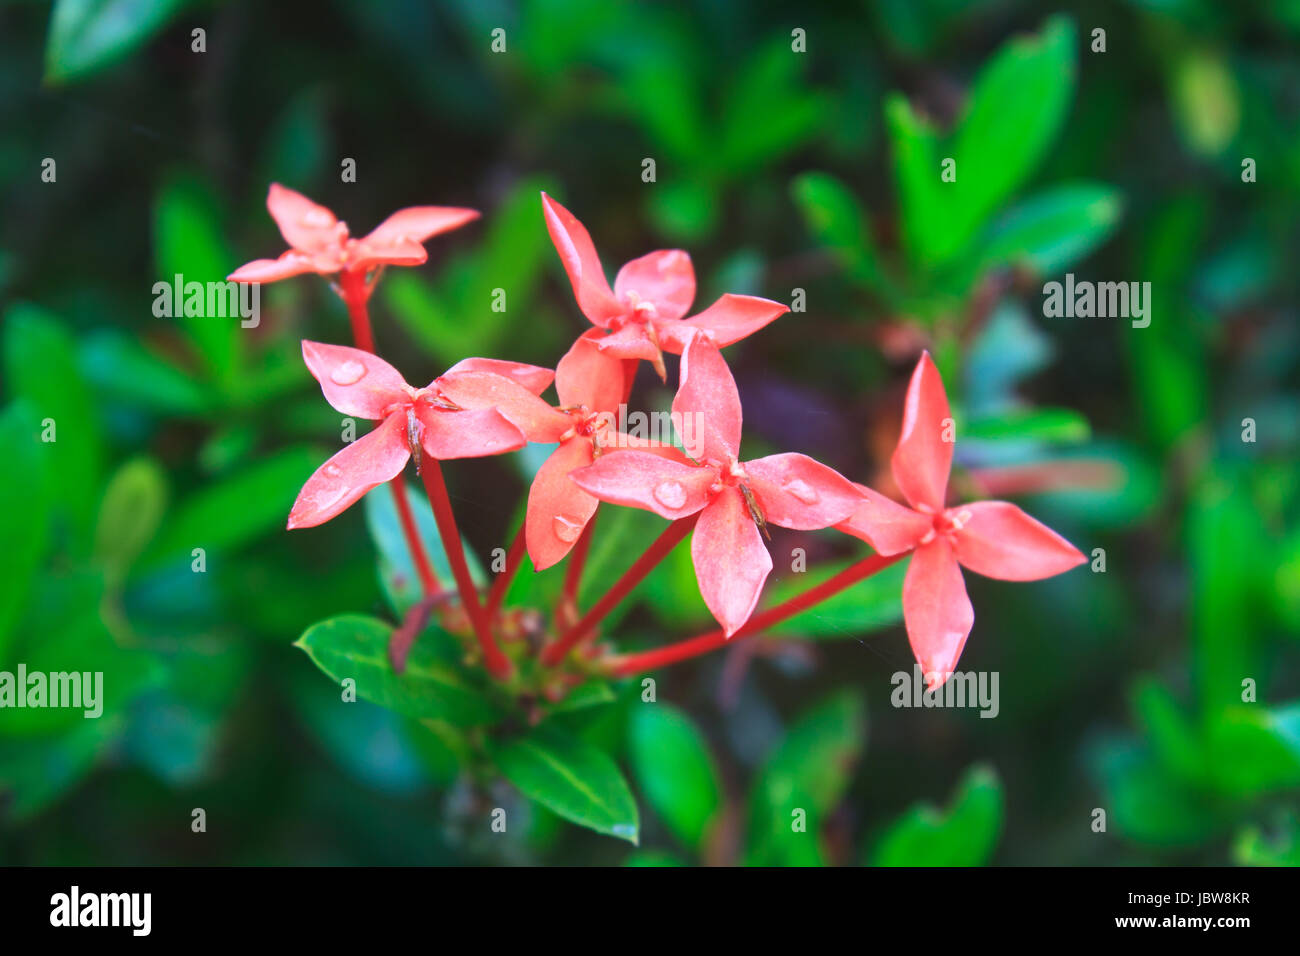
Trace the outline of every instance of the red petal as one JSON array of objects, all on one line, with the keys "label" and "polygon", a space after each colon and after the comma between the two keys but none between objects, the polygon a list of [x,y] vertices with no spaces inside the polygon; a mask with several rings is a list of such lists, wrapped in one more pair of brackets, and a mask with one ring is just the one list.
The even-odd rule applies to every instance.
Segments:
[{"label": "red petal", "polygon": [[547,368],[521,363],[500,360],[480,358],[468,358],[460,361],[450,368],[447,374],[464,371],[488,372],[502,376],[516,382],[534,394],[539,396],[551,383],[555,377],[555,373]]},{"label": "red petal", "polygon": [[346,246],[347,256],[346,265],[352,270],[367,270],[380,265],[417,266],[427,262],[427,252],[422,244],[411,240],[399,240],[383,243],[379,243],[367,240],[350,240]]},{"label": "red petal", "polygon": [[598,499],[616,504],[650,510],[671,521],[700,511],[708,502],[709,490],[716,480],[716,472],[711,468],[689,465],[650,453],[630,450],[605,453],[591,465],[573,472],[572,479],[578,486]]},{"label": "red petal", "polygon": [[559,411],[515,381],[490,372],[474,371],[460,371],[446,374],[437,379],[432,386],[454,404],[466,409],[480,409],[495,408],[524,433],[529,441],[542,442],[555,442],[572,426],[573,421],[569,415]]},{"label": "red petal", "polygon": [[661,345],[667,351],[679,355],[697,332],[706,332],[720,349],[742,339],[767,325],[790,309],[785,305],[760,297],[726,294],[701,313],[679,322],[668,322],[658,326]]},{"label": "red petal", "polygon": [[865,486],[854,483],[861,496],[854,512],[847,521],[836,525],[837,529],[858,537],[868,543],[881,555],[888,556],[905,552],[917,546],[923,537],[933,529],[934,520],[932,516],[919,513],[901,505]]},{"label": "red petal", "polygon": [[330,209],[313,202],[301,194],[273,182],[268,190],[267,207],[287,243],[295,249],[314,254],[341,247],[347,236],[347,227],[338,221]]},{"label": "red petal", "polygon": [[393,404],[411,401],[399,372],[382,359],[368,352],[350,347],[325,344],[303,340],[302,345],[303,357],[311,373],[321,385],[325,397],[333,407],[345,414],[375,420],[383,418]]},{"label": "red petal", "polygon": [[600,330],[590,339],[606,355],[619,359],[645,360],[655,362],[661,359],[661,350],[649,336],[648,328],[644,323],[630,322],[615,332],[606,334]]},{"label": "red petal", "polygon": [[344,447],[317,470],[303,486],[290,512],[287,528],[292,529],[316,526],[336,516],[374,487],[392,479],[401,471],[409,457],[409,450],[406,440],[404,415],[391,415],[372,431]]},{"label": "red petal", "polygon": [[517,450],[528,442],[519,429],[497,411],[491,408],[459,411],[438,409],[423,403],[416,403],[415,413],[421,426],[421,447],[430,457],[442,460],[490,456]]},{"label": "red petal", "polygon": [[903,603],[906,628],[913,652],[930,687],[943,683],[954,670],[974,621],[973,610],[966,592],[960,569],[946,538],[940,537],[916,549],[912,556],[903,584]]},{"label": "red petal", "polygon": [[652,303],[656,309],[650,318],[666,321],[677,320],[686,314],[695,296],[696,287],[694,271],[689,255],[683,250],[659,250],[630,261],[620,269],[615,279],[614,294],[623,305],[633,305],[638,301]]},{"label": "red petal", "polygon": [[1060,574],[1084,562],[1086,558],[1065,539],[1011,503],[998,501],[986,501],[950,509],[963,523],[955,535],[955,554],[960,563],[976,573],[997,579],[1017,581],[1036,580]]},{"label": "red petal", "polygon": [[365,237],[365,242],[379,246],[404,240],[422,243],[435,235],[455,229],[479,217],[479,211],[467,208],[428,206],[402,208],[391,215]]},{"label": "red petal", "polygon": [[732,487],[727,487],[711,501],[701,514],[693,533],[691,551],[701,595],[728,638],[748,620],[760,597],[763,585],[772,567],[772,562],[740,492]]},{"label": "red petal", "polygon": [[267,283],[307,273],[313,273],[318,271],[312,259],[295,250],[289,250],[276,259],[258,259],[245,264],[227,277],[231,281],[254,283]]},{"label": "red petal", "polygon": [[570,472],[592,464],[592,445],[588,439],[580,437],[563,442],[540,467],[530,487],[525,527],[528,552],[537,570],[541,571],[557,563],[567,555],[597,508],[598,499],[584,491],[570,479]]},{"label": "red petal", "polygon": [[834,470],[806,456],[799,454],[780,454],[744,463],[749,486],[761,506],[766,521],[782,527],[798,530],[811,530],[829,527],[848,518],[857,506],[860,496],[853,484]]},{"label": "red petal", "polygon": [[954,443],[943,440],[943,434],[950,426],[950,409],[941,377],[927,351],[919,361],[910,382],[906,398],[901,436],[891,461],[892,471],[897,484],[914,508],[924,506],[937,511],[943,508]]},{"label": "red petal", "polygon": [[716,345],[701,337],[696,337],[683,355],[680,370],[680,386],[672,404],[673,420],[686,452],[696,459],[711,458],[724,461],[738,457],[742,426],[742,410],[734,380]]},{"label": "red petal", "polygon": [[575,341],[572,347],[558,363],[555,374],[557,394],[561,407],[585,406],[592,412],[616,412],[624,397],[624,370],[622,361],[604,353],[598,348],[595,340],[584,335]]},{"label": "red petal", "polygon": [[589,320],[602,327],[608,325],[610,319],[622,311],[610,287],[589,234],[581,222],[566,209],[543,192],[542,201],[548,230],[570,280],[580,309]]}]

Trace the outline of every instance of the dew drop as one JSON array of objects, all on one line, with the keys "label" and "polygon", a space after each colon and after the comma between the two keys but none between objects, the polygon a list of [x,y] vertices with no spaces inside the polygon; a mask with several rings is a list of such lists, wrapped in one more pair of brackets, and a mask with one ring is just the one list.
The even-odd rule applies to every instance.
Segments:
[{"label": "dew drop", "polygon": [[557,538],[566,543],[573,543],[581,533],[583,526],[582,522],[572,517],[565,515],[556,515],[553,520],[553,529]]},{"label": "dew drop", "polygon": [[343,473],[341,468],[337,465],[332,463],[326,465],[323,470],[323,473],[328,477],[336,479],[342,477]]},{"label": "dew drop", "polygon": [[653,495],[656,500],[667,509],[675,510],[685,506],[687,495],[684,486],[676,480],[668,480],[660,483],[653,489]]},{"label": "dew drop", "polygon": [[367,367],[357,360],[347,360],[333,369],[330,373],[331,380],[336,384],[342,386],[347,386],[355,384],[367,374]]},{"label": "dew drop", "polygon": [[807,505],[815,505],[819,500],[819,493],[802,479],[795,478],[786,482],[782,486],[783,490],[790,494],[801,502]]}]

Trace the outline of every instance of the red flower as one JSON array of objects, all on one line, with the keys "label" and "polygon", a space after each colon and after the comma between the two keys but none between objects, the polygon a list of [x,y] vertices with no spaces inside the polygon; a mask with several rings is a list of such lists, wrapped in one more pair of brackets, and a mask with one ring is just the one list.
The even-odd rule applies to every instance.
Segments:
[{"label": "red flower", "polygon": [[303,341],[303,358],[330,404],[345,415],[380,421],[378,426],[334,455],[306,481],[287,519],[289,529],[317,526],[342,512],[372,488],[397,476],[414,453],[418,469],[421,453],[440,460],[493,455],[519,449],[527,441],[519,429],[492,407],[465,409],[446,397],[446,391],[466,379],[480,383],[484,378],[499,379],[504,385],[544,390],[553,376],[548,369],[478,358],[465,359],[422,390],[411,387],[391,365],[371,353],[354,348]]},{"label": "red flower", "polygon": [[893,478],[913,508],[905,507],[859,484],[864,499],[850,519],[837,527],[869,542],[883,557],[914,550],[903,586],[904,617],[911,647],[930,687],[939,686],[953,671],[975,619],[959,566],[992,578],[1023,582],[1057,575],[1084,562],[1084,556],[1067,541],[1008,502],[988,501],[945,508],[945,500],[954,442],[944,436],[952,427],[948,401],[940,375],[927,352],[922,355],[909,384],[900,439],[891,460]]},{"label": "red flower", "polygon": [[782,454],[742,463],[738,459],[743,414],[734,380],[714,341],[698,335],[687,344],[681,367],[681,385],[672,405],[674,423],[693,462],[630,450],[604,456],[572,474],[572,481],[599,500],[650,510],[670,520],[700,513],[692,538],[692,556],[703,600],[729,637],[752,613],[773,564],[758,531],[768,523],[799,530],[820,529],[843,521],[852,513],[860,498],[853,484],[828,467],[800,454]]},{"label": "red flower", "polygon": [[788,310],[787,306],[760,297],[727,294],[697,316],[684,319],[696,294],[695,277],[689,255],[681,250],[659,250],[630,261],[621,267],[611,290],[588,230],[566,209],[543,192],[542,199],[548,230],[568,275],[581,311],[601,332],[590,333],[602,351],[617,358],[650,360],[662,380],[666,378],[661,350],[680,355],[692,337],[701,332],[709,336],[719,348],[729,345],[760,329]]},{"label": "red flower", "polygon": [[478,217],[478,211],[464,208],[424,206],[398,210],[362,239],[350,238],[348,228],[328,209],[274,182],[270,187],[267,202],[268,210],[291,248],[277,259],[259,259],[246,264],[227,277],[233,281],[266,283],[305,273],[333,274],[342,271],[364,271],[382,265],[416,266],[425,263],[427,255],[422,243],[434,235],[454,229]]}]

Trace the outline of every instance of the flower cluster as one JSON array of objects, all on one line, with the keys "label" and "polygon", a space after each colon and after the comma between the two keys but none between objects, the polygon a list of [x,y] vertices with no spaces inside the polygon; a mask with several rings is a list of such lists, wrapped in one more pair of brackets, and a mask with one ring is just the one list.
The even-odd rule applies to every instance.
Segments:
[{"label": "flower cluster", "polygon": [[[289,528],[311,527],[333,518],[377,485],[399,480],[409,459],[424,479],[465,608],[493,674],[507,675],[511,667],[497,645],[499,587],[484,605],[469,578],[438,462],[500,454],[533,442],[556,445],[531,482],[521,542],[538,571],[586,552],[578,548],[600,503],[646,509],[674,523],[599,606],[552,643],[542,661],[560,662],[614,602],[687,533],[701,597],[720,626],[720,641],[754,630],[751,620],[773,563],[764,542],[768,524],[798,530],[835,528],[867,541],[877,551],[843,586],[910,554],[903,590],[904,622],[914,654],[933,687],[953,672],[975,618],[959,567],[998,579],[1024,581],[1060,574],[1085,560],[1075,547],[1010,503],[993,501],[951,506],[947,488],[953,453],[952,422],[942,380],[928,353],[921,355],[908,389],[900,438],[890,464],[909,508],[800,453],[784,453],[746,461],[741,458],[742,410],[736,384],[720,349],[753,334],[789,309],[768,299],[730,294],[687,318],[696,292],[691,258],[682,250],[657,250],[622,265],[611,288],[591,238],[581,221],[549,196],[541,195],[545,223],[583,314],[592,323],[552,370],[512,362],[470,357],[418,390],[374,353],[365,303],[381,266],[424,263],[424,240],[477,218],[472,210],[422,206],[398,211],[365,238],[353,239],[330,211],[283,187],[272,185],[267,205],[291,249],[277,259],[252,261],[230,276],[237,281],[272,281],[307,272],[339,276],[338,290],[349,307],[358,348],[303,342],[303,358],[333,408],[380,424],[325,462],[305,484],[289,515]],[[672,415],[681,445],[660,443],[620,432],[618,418],[642,359],[666,382],[665,352],[682,356]],[[719,642],[708,634],[674,652],[637,656],[647,666],[676,660]],[[761,615],[766,625],[830,594],[826,586]],[[423,546],[407,520],[408,544],[418,558]],[[541,397],[554,381],[556,405]],[[689,442],[681,422],[698,423]]]}]

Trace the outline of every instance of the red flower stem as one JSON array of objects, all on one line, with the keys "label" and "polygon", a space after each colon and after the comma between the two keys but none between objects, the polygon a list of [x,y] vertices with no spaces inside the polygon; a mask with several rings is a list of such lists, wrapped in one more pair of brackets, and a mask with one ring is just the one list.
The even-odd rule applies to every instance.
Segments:
[{"label": "red flower stem", "polygon": [[669,665],[707,653],[740,638],[754,634],[780,623],[810,608],[902,559],[909,551],[887,557],[872,555],[852,565],[823,582],[752,617],[728,639],[722,630],[711,631],[699,636],[649,651],[612,657],[604,661],[603,668],[612,676],[627,676]]},{"label": "red flower stem", "polygon": [[[438,594],[440,586],[414,521],[405,492],[404,478],[400,473],[389,484],[407,545],[422,583],[426,597]],[[374,344],[367,304],[369,295],[364,270],[344,270],[340,275],[340,287],[351,321],[355,347],[374,354]]]},{"label": "red flower stem", "polygon": [[599,511],[596,511],[585,527],[581,536],[571,552],[563,586],[561,602],[576,606],[582,577],[591,542],[592,530]]},{"label": "red flower stem", "polygon": [[578,643],[638,584],[654,569],[693,528],[698,518],[698,514],[673,521],[597,603],[559,639],[544,650],[541,659],[543,664],[555,666]]},{"label": "red flower stem", "polygon": [[373,353],[375,349],[367,305],[369,293],[366,283],[365,270],[344,270],[339,274],[342,297],[348,309],[354,340],[357,348]]},{"label": "red flower stem", "polygon": [[502,605],[510,584],[526,552],[526,542],[525,525],[522,523],[507,553],[505,567],[497,576],[490,589],[486,604],[486,613],[489,619],[493,618]]},{"label": "red flower stem", "polygon": [[422,465],[421,474],[458,589],[463,606],[473,625],[489,673],[498,679],[508,678],[512,666],[497,644],[470,574],[440,464],[437,459],[426,456]]}]

